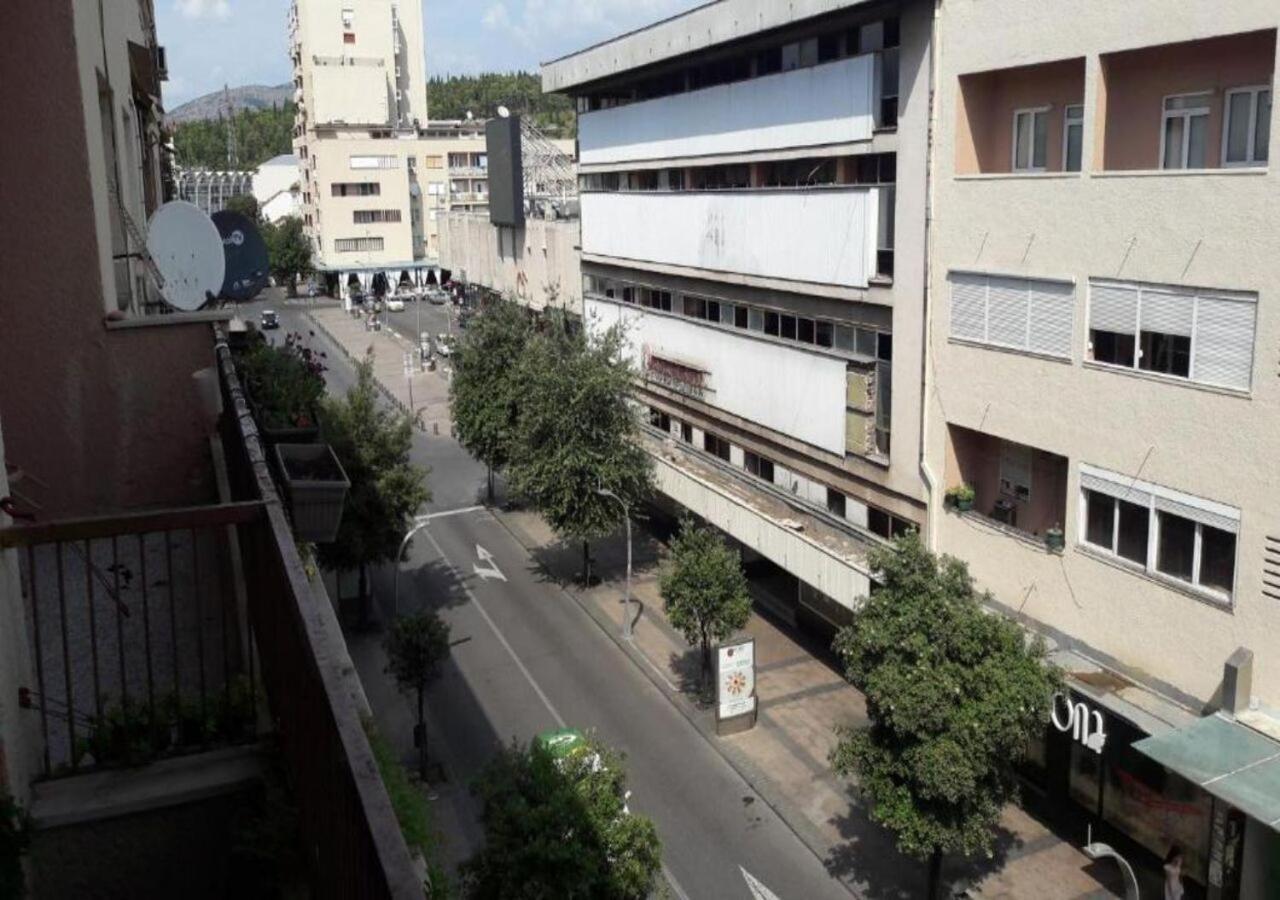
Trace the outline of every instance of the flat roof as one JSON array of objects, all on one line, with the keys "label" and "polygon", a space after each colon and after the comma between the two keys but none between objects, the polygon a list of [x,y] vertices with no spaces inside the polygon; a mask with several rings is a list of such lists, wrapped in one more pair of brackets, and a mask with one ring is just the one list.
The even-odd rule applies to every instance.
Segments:
[{"label": "flat roof", "polygon": [[712,0],[675,15],[542,64],[541,71],[544,92],[562,91],[629,71],[830,13],[868,4],[874,0],[792,0],[784,4],[777,0]]}]

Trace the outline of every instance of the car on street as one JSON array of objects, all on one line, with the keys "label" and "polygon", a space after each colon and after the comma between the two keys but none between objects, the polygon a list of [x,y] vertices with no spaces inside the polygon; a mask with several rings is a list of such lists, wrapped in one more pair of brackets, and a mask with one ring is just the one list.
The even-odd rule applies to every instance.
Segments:
[{"label": "car on street", "polygon": [[280,327],[277,312],[270,310],[263,310],[261,314],[261,328],[264,330],[278,329]]},{"label": "car on street", "polygon": [[404,298],[399,296],[395,296],[387,299],[385,303],[387,311],[394,312],[402,312],[405,308]]},{"label": "car on street", "polygon": [[424,294],[428,302],[434,305],[444,305],[448,299],[448,294],[444,291],[437,288],[428,288]]},{"label": "car on street", "polygon": [[451,352],[452,337],[444,333],[438,333],[436,340],[436,352],[442,357],[451,357]]}]

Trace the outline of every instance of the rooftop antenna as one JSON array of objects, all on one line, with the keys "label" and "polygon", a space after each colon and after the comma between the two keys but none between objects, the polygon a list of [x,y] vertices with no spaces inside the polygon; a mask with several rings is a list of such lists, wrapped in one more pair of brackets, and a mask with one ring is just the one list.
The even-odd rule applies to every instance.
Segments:
[{"label": "rooftop antenna", "polygon": [[227,162],[228,170],[238,170],[238,151],[234,123],[234,112],[227,84],[224,81],[223,106],[225,111],[227,128],[226,132],[227,136],[226,141]]}]

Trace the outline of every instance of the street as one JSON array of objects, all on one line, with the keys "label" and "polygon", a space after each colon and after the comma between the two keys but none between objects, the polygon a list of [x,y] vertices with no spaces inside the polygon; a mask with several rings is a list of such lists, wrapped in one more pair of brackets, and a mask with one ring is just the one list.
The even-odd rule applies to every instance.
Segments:
[{"label": "street", "polygon": [[[543,575],[536,561],[482,503],[486,472],[452,438],[416,433],[413,460],[430,468],[429,526],[414,540],[400,574],[399,612],[436,608],[452,627],[453,658],[429,693],[428,732],[432,757],[442,765],[445,781],[433,787],[434,826],[442,833],[444,861],[452,867],[483,839],[467,786],[502,742],[526,742],[540,731],[564,725],[591,730],[627,756],[632,809],[654,818],[663,842],[664,876],[676,898],[847,898],[849,893],[746,782],[561,587]],[[385,674],[379,631],[349,632],[350,648],[382,731],[412,759],[412,721],[409,703]],[[351,363],[317,331],[309,345],[327,353],[329,390],[341,393],[354,378]],[[288,305],[275,299],[242,306],[243,314],[255,319],[264,306],[280,312],[282,331],[312,331],[300,300]],[[374,576],[378,618],[385,623],[394,615],[390,567]],[[443,308],[423,306],[424,331],[442,332]],[[395,322],[412,334],[415,310],[410,306]]]}]

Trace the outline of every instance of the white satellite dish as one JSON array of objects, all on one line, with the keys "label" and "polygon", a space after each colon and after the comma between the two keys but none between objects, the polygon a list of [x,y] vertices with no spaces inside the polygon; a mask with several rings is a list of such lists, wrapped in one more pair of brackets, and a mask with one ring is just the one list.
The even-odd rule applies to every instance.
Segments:
[{"label": "white satellite dish", "polygon": [[225,275],[225,255],[219,232],[210,217],[193,204],[183,201],[171,201],[160,207],[151,217],[148,224],[147,251],[165,281],[160,291],[166,301],[179,310],[196,311],[211,297],[219,294]]},{"label": "white satellite dish", "polygon": [[507,118],[510,116],[510,112],[508,108],[504,105],[499,105],[496,110],[497,114],[500,118]]}]

